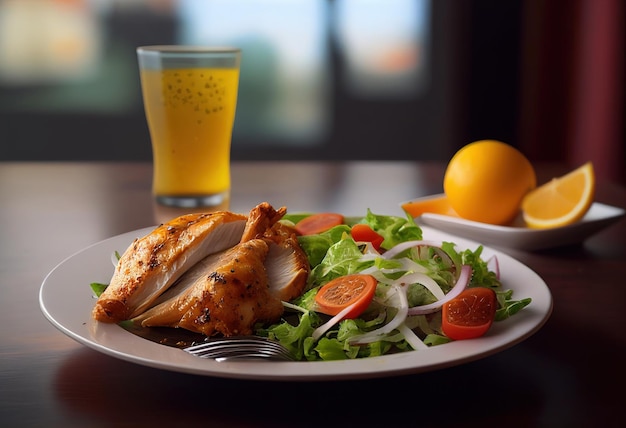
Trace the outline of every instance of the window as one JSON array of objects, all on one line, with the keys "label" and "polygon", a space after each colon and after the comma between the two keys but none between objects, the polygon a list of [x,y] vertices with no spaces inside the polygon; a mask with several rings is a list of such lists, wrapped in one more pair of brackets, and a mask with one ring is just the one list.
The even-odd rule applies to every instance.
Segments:
[{"label": "window", "polygon": [[[0,147],[0,159],[151,159],[149,137],[143,113],[135,48],[144,44],[206,44],[239,46],[243,51],[239,98],[233,143],[233,157],[244,159],[320,158],[395,159],[441,157],[447,133],[445,126],[451,111],[445,73],[441,73],[442,55],[435,61],[433,44],[443,45],[433,25],[437,3],[425,0],[55,0],[0,0],[0,138],[18,142]],[[49,138],[60,133],[62,138]]]}]

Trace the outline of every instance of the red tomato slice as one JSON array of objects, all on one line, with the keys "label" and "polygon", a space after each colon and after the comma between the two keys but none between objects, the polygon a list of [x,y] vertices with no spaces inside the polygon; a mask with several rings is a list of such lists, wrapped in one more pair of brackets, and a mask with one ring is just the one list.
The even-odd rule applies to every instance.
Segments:
[{"label": "red tomato slice", "polygon": [[344,219],[343,215],[335,213],[318,213],[304,218],[298,222],[295,226],[296,231],[301,235],[309,235],[322,233],[335,226],[343,224]]},{"label": "red tomato slice", "polygon": [[442,329],[444,334],[448,337],[454,340],[470,339],[482,336],[486,333],[492,324],[494,319],[497,306],[496,294],[492,289],[485,287],[473,287],[465,290],[457,297],[444,304],[442,308]]},{"label": "red tomato slice", "polygon": [[355,304],[354,308],[347,313],[344,318],[356,318],[367,309],[373,298],[377,285],[377,281],[373,276],[364,274],[353,274],[340,277],[332,280],[320,288],[315,297],[318,311],[330,315],[336,315],[350,305]]},{"label": "red tomato slice", "polygon": [[378,251],[381,245],[385,238],[379,234],[372,229],[369,225],[359,223],[352,226],[351,230],[351,234],[354,240],[358,242],[371,242],[374,248]]}]

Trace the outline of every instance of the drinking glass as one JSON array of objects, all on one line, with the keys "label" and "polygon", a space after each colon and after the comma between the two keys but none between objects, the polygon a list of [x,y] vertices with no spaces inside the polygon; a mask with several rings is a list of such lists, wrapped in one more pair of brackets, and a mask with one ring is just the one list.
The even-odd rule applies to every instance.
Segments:
[{"label": "drinking glass", "polygon": [[236,110],[241,54],[240,49],[174,45],[170,46],[138,46],[137,51],[145,113],[151,139],[153,158],[153,192],[158,204],[176,207],[227,207],[230,196],[230,154],[232,134]]}]

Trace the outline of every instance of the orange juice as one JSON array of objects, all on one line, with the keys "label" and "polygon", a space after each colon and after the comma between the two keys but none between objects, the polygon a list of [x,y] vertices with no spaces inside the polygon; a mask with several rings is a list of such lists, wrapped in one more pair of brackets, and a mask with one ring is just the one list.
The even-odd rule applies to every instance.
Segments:
[{"label": "orange juice", "polygon": [[153,149],[154,173],[153,190],[155,194],[173,197],[217,194],[228,191],[230,186],[230,171],[229,167],[231,138],[236,108],[239,73],[239,69],[217,68],[181,68],[160,70],[141,70],[141,77],[146,115],[149,125]]},{"label": "orange juice", "polygon": [[198,46],[165,45],[137,47],[137,51],[145,111],[153,148],[153,191],[159,204],[178,207],[221,207],[228,204],[230,192],[230,147],[236,107],[241,53],[238,48],[215,48]]}]

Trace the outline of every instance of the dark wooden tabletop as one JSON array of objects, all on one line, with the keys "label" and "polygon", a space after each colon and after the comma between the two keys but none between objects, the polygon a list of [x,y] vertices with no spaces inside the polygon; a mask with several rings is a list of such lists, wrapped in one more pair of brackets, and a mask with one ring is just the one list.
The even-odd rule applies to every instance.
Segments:
[{"label": "dark wooden tabletop", "polygon": [[[533,252],[500,248],[539,274],[550,288],[554,301],[553,313],[543,328],[526,340],[500,353],[468,363],[425,373],[378,379],[313,382],[275,382],[216,378],[155,369],[105,355],[75,342],[51,325],[42,314],[38,300],[39,289],[46,274],[67,257],[86,246],[118,234],[153,225],[177,213],[154,207],[150,193],[151,165],[138,163],[0,163],[0,427],[222,426],[235,427],[382,426],[518,426],[531,427],[624,426],[626,339],[626,221],[622,220],[578,245]],[[358,216],[368,208],[381,213],[400,214],[399,202],[440,191],[445,165],[407,162],[366,163],[248,162],[233,165],[233,186],[230,210],[244,213],[262,200],[295,211],[335,211]],[[626,188],[613,183],[598,182],[596,201],[626,208]],[[537,169],[540,182],[567,171],[560,165],[538,165]]]}]

